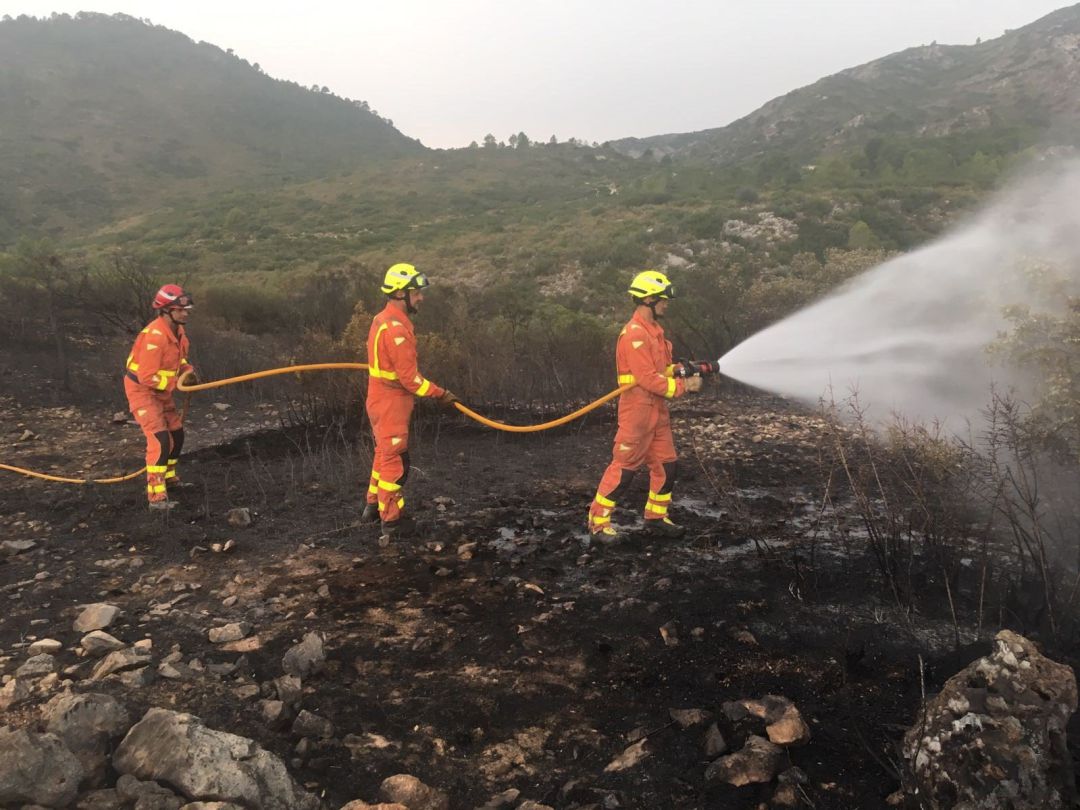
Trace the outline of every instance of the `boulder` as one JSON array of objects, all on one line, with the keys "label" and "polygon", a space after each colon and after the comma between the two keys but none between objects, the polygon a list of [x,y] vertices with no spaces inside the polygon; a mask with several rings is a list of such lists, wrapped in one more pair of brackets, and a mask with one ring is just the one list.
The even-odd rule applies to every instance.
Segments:
[{"label": "boulder", "polygon": [[300,736],[307,736],[328,739],[334,736],[334,724],[329,720],[306,710],[301,710],[297,716],[292,726],[292,732]]},{"label": "boulder", "polygon": [[27,650],[28,656],[34,656],[43,654],[55,655],[63,649],[63,644],[56,639],[39,639],[30,644]]},{"label": "boulder", "polygon": [[415,777],[407,774],[399,774],[387,778],[381,784],[379,790],[379,798],[385,802],[401,804],[410,810],[449,810],[450,805],[448,796],[443,792],[428,786]]},{"label": "boulder", "polygon": [[174,787],[189,799],[223,801],[263,810],[316,810],[320,803],[316,797],[300,789],[292,779],[281,760],[251,740],[240,736],[207,728],[197,716],[152,707],[122,741],[113,758],[113,766],[117,771],[145,780],[162,781]]},{"label": "boulder", "polygon": [[282,664],[285,673],[302,679],[321,671],[326,660],[322,637],[314,632],[309,632],[304,637],[301,642],[291,648],[283,657]]},{"label": "boulder", "polygon": [[56,671],[58,669],[56,659],[51,654],[43,653],[34,656],[28,659],[16,670],[15,674],[17,678],[31,679],[43,677]]},{"label": "boulder", "polygon": [[209,641],[213,643],[223,643],[239,641],[249,634],[252,628],[248,622],[237,622],[233,623],[229,623],[223,626],[211,628],[208,632]]},{"label": "boulder", "polygon": [[761,737],[752,735],[747,740],[744,746],[740,751],[720,758],[707,767],[705,774],[706,782],[726,782],[735,786],[740,786],[757,783],[768,783],[776,776],[783,759],[783,749]]},{"label": "boulder", "polygon": [[905,734],[903,752],[912,785],[924,806],[1004,808],[1037,808],[1044,810],[1072,807],[1077,798],[1071,757],[1066,746],[1066,725],[1077,707],[1077,686],[1073,669],[1044,657],[1029,640],[1007,629],[996,634],[993,654],[978,660],[947,681],[940,693],[924,703],[917,723]]},{"label": "boulder", "polygon": [[92,672],[90,680],[99,681],[115,673],[141,668],[150,663],[151,655],[147,652],[133,648],[126,648],[110,653],[97,664]]},{"label": "boulder", "polygon": [[79,645],[90,655],[96,657],[102,656],[114,651],[122,649],[128,645],[108,633],[100,630],[96,630],[89,633],[82,638]]},{"label": "boulder", "polygon": [[87,605],[73,623],[73,629],[77,632],[86,633],[96,630],[102,630],[110,626],[120,613],[120,609],[116,606],[104,603]]},{"label": "boulder", "polygon": [[105,694],[64,692],[48,702],[43,709],[42,716],[46,731],[56,735],[79,760],[83,767],[86,778],[91,784],[100,785],[108,766],[107,755],[111,751],[113,741],[121,738],[132,725],[127,710],[113,697]]},{"label": "boulder", "polygon": [[32,691],[30,687],[25,681],[18,678],[13,678],[0,688],[0,711],[4,711],[15,706],[27,701],[31,697]]},{"label": "boulder", "polygon": [[0,806],[32,804],[54,807],[64,807],[74,802],[78,792],[78,787],[84,776],[84,770],[78,759],[57,736],[47,733],[43,734],[23,729],[14,729],[0,726]]}]

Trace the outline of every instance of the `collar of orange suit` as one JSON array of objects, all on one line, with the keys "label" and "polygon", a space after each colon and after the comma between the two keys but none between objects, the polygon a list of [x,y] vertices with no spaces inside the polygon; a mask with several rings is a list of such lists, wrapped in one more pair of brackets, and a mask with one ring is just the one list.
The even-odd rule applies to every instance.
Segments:
[{"label": "collar of orange suit", "polygon": [[176,324],[176,332],[174,333],[168,317],[163,314],[154,320],[148,327],[152,328],[156,325],[158,328],[171,342],[179,344],[180,340],[186,335],[182,324]]},{"label": "collar of orange suit", "polygon": [[632,316],[631,321],[639,324],[654,336],[661,336],[665,333],[660,323],[655,321],[651,322],[646,320],[635,310]]},{"label": "collar of orange suit", "polygon": [[398,320],[412,332],[413,330],[413,325],[404,308],[399,308],[395,306],[389,300],[382,313],[390,318]]}]

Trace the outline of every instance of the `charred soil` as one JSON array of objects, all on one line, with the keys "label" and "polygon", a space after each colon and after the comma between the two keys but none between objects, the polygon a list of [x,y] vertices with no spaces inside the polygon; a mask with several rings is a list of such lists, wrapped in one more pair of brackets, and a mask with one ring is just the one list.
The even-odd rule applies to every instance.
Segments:
[{"label": "charred soil", "polygon": [[[79,605],[108,601],[124,611],[108,631],[127,643],[152,638],[155,664],[174,651],[180,674],[131,690],[108,678],[96,686],[118,696],[137,717],[151,705],[192,712],[209,726],[251,737],[286,761],[295,778],[334,807],[354,798],[373,800],[381,779],[405,771],[448,793],[454,808],[474,808],[507,788],[554,807],[755,807],[772,799],[776,783],[739,787],[706,783],[706,727],[716,720],[730,750],[737,750],[748,732],[724,714],[723,703],[775,693],[794,701],[812,730],[809,744],[785,749],[783,760],[808,774],[798,800],[816,808],[880,807],[898,786],[899,744],[922,696],[984,650],[978,643],[956,652],[948,611],[903,617],[891,604],[855,531],[823,530],[818,416],[763,397],[734,395],[679,404],[673,409],[682,469],[672,516],[689,529],[681,541],[653,539],[639,531],[645,475],[615,519],[630,531],[615,544],[592,543],[584,529],[585,512],[611,448],[610,412],[556,432],[510,437],[454,420],[425,419],[416,427],[407,500],[418,525],[415,535],[380,549],[376,527],[358,525],[371,450],[367,438],[341,429],[274,430],[271,408],[228,413],[198,399],[188,424],[192,451],[183,460],[181,506],[165,518],[146,513],[140,481],[113,487],[65,487],[6,475],[0,493],[0,539],[35,543],[0,560],[0,669],[13,673],[33,638],[58,638],[64,679],[88,679],[94,660],[76,655],[80,635],[71,629]],[[141,436],[131,425],[111,425],[110,414],[66,408],[21,410],[9,399],[0,413],[5,462],[43,469],[110,473],[139,464]],[[328,659],[322,672],[305,679],[297,706],[333,721],[332,737],[302,741],[286,723],[267,724],[259,700],[274,697],[284,653],[311,630],[323,634]],[[247,621],[250,635],[231,650],[207,640],[210,628]],[[623,771],[604,768],[645,734],[645,759]],[[5,724],[33,724],[44,695],[6,712]],[[697,708],[711,713],[710,723],[683,729],[668,711]],[[232,508],[250,509],[251,525],[235,526],[226,517]]]}]

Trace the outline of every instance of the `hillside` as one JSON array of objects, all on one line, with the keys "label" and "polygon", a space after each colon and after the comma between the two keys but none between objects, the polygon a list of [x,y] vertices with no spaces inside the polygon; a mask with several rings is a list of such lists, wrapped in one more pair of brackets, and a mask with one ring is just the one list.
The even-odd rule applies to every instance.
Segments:
[{"label": "hillside", "polygon": [[875,153],[894,139],[929,141],[957,135],[977,149],[1009,151],[1034,143],[1076,144],[1075,125],[1080,118],[1080,5],[1067,7],[993,40],[969,46],[932,45],[911,48],[825,78],[773,100],[728,126],[698,132],[613,141],[611,146],[628,155],[641,156],[650,150],[654,157],[701,158],[720,164],[767,158],[789,157],[792,165],[812,163],[826,154],[861,149],[876,139]]},{"label": "hillside", "polygon": [[30,228],[58,234],[109,221],[134,209],[159,204],[166,195],[180,191],[199,193],[219,188],[248,187],[322,175],[367,160],[379,160],[423,152],[423,147],[371,111],[365,102],[355,102],[274,79],[230,52],[130,17],[80,13],[75,19],[62,14],[45,21],[27,17],[0,22],[0,244],[12,241],[19,229]]}]

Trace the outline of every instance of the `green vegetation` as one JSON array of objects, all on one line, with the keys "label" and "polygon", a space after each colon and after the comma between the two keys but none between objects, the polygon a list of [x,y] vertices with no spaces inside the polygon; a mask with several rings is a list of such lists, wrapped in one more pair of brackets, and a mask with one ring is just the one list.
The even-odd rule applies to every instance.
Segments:
[{"label": "green vegetation", "polygon": [[[0,121],[0,190],[0,309],[10,314],[7,336],[32,342],[54,331],[42,307],[49,289],[65,289],[56,317],[90,345],[107,300],[119,298],[136,321],[143,289],[165,280],[180,280],[197,294],[203,347],[240,346],[246,353],[214,350],[221,370],[238,371],[262,358],[360,351],[362,321],[378,306],[377,278],[393,261],[412,260],[436,283],[421,322],[456,390],[496,400],[514,395],[501,383],[484,385],[461,357],[484,356],[503,380],[529,379],[536,399],[583,396],[608,384],[610,357],[597,352],[626,313],[625,284],[633,272],[652,265],[667,270],[686,293],[668,325],[680,354],[715,355],[889,254],[922,244],[979,203],[1014,167],[1031,157],[1049,130],[1043,104],[972,87],[973,80],[1013,82],[1000,66],[1061,33],[1050,25],[1040,38],[1004,38],[972,48],[904,52],[795,92],[721,131],[599,146],[531,140],[523,131],[464,150],[431,151],[402,135],[363,104],[272,79],[233,54],[125,16],[84,15],[0,21]],[[1057,66],[1032,63],[1024,76],[1034,86],[1055,78]],[[561,378],[557,388],[535,382],[545,374]],[[1080,30],[1071,16],[1054,24]]]}]

